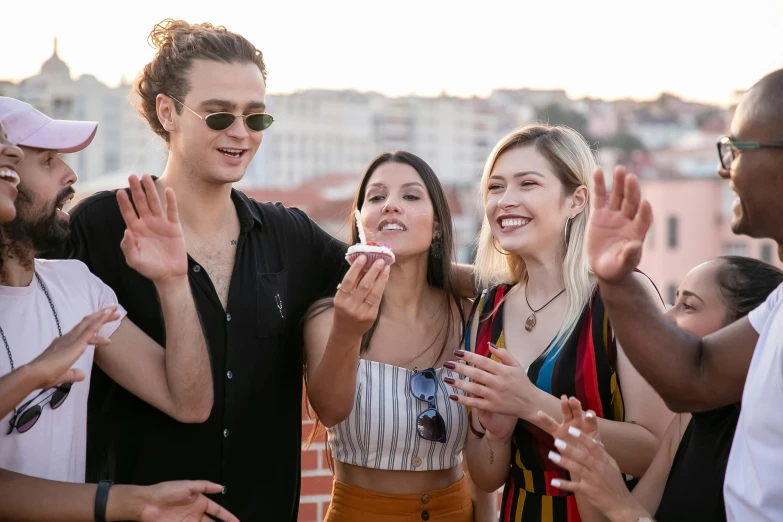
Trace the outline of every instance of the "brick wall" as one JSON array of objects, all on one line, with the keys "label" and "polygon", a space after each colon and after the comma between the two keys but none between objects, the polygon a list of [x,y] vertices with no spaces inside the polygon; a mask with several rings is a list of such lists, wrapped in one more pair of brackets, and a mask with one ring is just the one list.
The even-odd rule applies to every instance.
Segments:
[{"label": "brick wall", "polygon": [[[333,476],[327,461],[325,449],[325,442],[322,427],[318,437],[311,445],[309,449],[305,449],[306,443],[314,427],[314,422],[307,417],[306,402],[302,404],[302,457],[301,462],[302,478],[298,522],[322,522],[327,510],[331,496]],[[498,506],[500,506],[502,487],[498,494]]]},{"label": "brick wall", "polygon": [[308,418],[305,402],[302,408],[302,458],[301,462],[302,478],[300,497],[299,522],[322,522],[330,501],[333,476],[327,461],[325,451],[325,442],[322,429],[318,438],[311,445],[309,449],[305,449],[306,443],[314,427],[314,422]]}]

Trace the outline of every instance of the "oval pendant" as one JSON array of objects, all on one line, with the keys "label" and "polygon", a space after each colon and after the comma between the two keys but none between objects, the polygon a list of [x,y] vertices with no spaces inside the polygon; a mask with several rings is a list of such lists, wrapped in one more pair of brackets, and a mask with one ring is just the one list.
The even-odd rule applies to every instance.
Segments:
[{"label": "oval pendant", "polygon": [[536,318],[535,314],[531,314],[527,319],[525,324],[525,328],[528,332],[532,330],[535,326],[537,321]]}]

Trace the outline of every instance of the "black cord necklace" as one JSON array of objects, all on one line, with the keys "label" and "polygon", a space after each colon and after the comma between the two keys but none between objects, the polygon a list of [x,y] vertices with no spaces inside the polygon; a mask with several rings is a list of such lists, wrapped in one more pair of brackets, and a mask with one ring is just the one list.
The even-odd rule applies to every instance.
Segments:
[{"label": "black cord necklace", "polygon": [[525,326],[526,331],[530,332],[537,324],[536,314],[542,310],[558,297],[565,292],[565,288],[557,294],[545,304],[537,310],[532,308],[529,302],[527,295],[527,285],[525,285],[525,289],[524,291],[526,302],[528,306],[533,313],[528,317],[526,321]]}]

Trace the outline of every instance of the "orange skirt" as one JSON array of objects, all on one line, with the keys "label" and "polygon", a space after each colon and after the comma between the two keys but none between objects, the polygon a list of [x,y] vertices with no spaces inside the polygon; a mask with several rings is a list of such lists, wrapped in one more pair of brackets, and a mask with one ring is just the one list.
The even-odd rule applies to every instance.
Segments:
[{"label": "orange skirt", "polygon": [[473,508],[467,476],[463,476],[461,480],[444,489],[424,492],[420,494],[385,494],[346,484],[335,480],[333,484],[332,500],[323,522],[418,522],[422,521],[439,522],[473,522]]}]

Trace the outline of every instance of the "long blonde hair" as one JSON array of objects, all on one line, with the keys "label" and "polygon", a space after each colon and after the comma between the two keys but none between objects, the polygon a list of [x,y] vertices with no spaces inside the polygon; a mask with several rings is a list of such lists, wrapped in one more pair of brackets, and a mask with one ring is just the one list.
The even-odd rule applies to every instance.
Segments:
[{"label": "long blonde hair", "polygon": [[[571,195],[581,186],[587,187],[588,199],[584,209],[570,221],[567,245],[564,236],[562,251],[562,274],[568,301],[567,313],[553,344],[557,345],[573,331],[594,289],[595,281],[584,251],[584,239],[587,222],[591,212],[593,187],[592,174],[596,167],[594,155],[586,141],[579,133],[568,127],[543,124],[532,124],[514,130],[499,141],[492,150],[484,166],[481,183],[481,199],[485,205],[488,197],[488,182],[497,159],[506,151],[518,147],[531,146],[546,158],[562,185],[565,195]],[[485,214],[483,220],[474,267],[474,277],[482,289],[500,283],[526,283],[529,278],[524,260],[519,256],[502,254],[491,229],[489,221]]]}]

